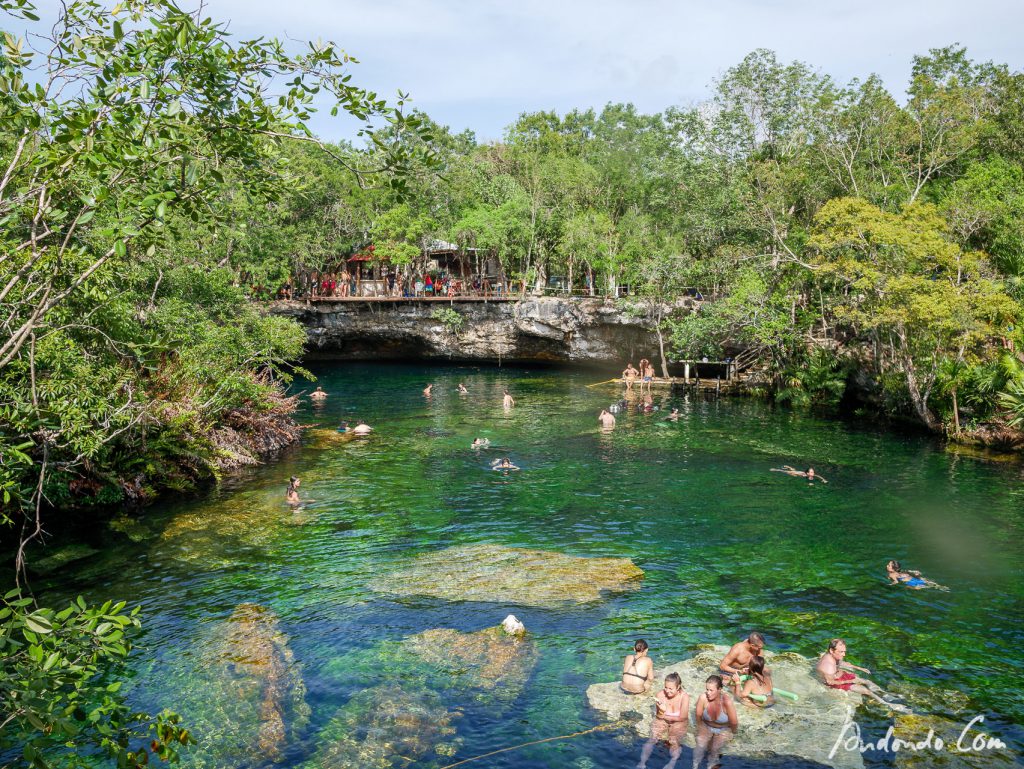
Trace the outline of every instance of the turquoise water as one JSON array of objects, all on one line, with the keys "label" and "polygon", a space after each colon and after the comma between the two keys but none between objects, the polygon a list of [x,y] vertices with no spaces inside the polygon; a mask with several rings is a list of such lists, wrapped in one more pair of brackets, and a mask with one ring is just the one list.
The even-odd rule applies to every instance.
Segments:
[{"label": "turquoise water", "polygon": [[[1021,465],[950,454],[930,439],[796,413],[745,400],[707,400],[654,393],[654,414],[620,413],[613,433],[598,431],[596,413],[618,396],[616,388],[584,386],[607,376],[553,370],[329,364],[314,369],[330,398],[322,408],[304,404],[300,419],[329,429],[357,415],[377,429],[371,439],[341,443],[329,432],[309,431],[304,444],[277,461],[242,474],[205,498],[171,501],[88,535],[95,552],[35,579],[46,603],[80,592],[92,599],[127,598],[143,604],[145,632],[132,662],[130,696],[139,706],[176,708],[195,726],[200,742],[185,766],[258,766],[248,755],[254,709],[241,703],[253,693],[225,674],[224,629],[239,604],[259,604],[276,616],[274,647],[285,661],[287,735],[276,763],[288,767],[332,765],[322,752],[343,726],[350,732],[381,707],[366,691],[383,684],[460,714],[437,739],[450,747],[393,763],[362,757],[366,766],[439,766],[511,745],[587,729],[605,721],[583,696],[589,684],[614,680],[634,637],[648,640],[656,666],[686,658],[701,644],[730,644],[759,629],[772,649],[816,657],[834,635],[847,639],[850,660],[870,668],[875,681],[904,692],[917,708],[956,725],[985,714],[984,729],[1010,745],[989,764],[1002,766],[1024,751],[1022,649],[1024,476]],[[540,607],[381,592],[382,578],[426,553],[470,543],[530,548],[577,556],[628,558],[645,572],[640,589],[607,595],[601,601]],[[431,627],[473,632],[496,624],[510,611],[525,621],[538,656],[514,697],[468,689],[460,677],[446,680],[402,643]],[[612,730],[500,754],[468,767],[623,767],[636,765],[642,739]],[[894,557],[951,589],[917,592],[887,585],[883,566]],[[882,735],[890,722],[878,708],[861,707],[856,717],[867,735]],[[814,468],[830,482],[814,484],[768,471],[783,464]],[[284,488],[291,474],[301,476],[304,504],[294,511],[284,503]],[[518,473],[491,472],[489,460],[506,455],[522,468]],[[469,445],[475,436],[489,438],[492,448],[476,453]],[[504,386],[517,398],[514,410],[500,407]],[[766,761],[731,758],[728,766],[764,766]],[[681,408],[678,424],[662,420],[671,405]],[[867,765],[889,763],[886,756],[867,755]],[[429,381],[435,384],[430,400],[420,393]],[[662,766],[667,756],[657,752],[650,766]]]}]

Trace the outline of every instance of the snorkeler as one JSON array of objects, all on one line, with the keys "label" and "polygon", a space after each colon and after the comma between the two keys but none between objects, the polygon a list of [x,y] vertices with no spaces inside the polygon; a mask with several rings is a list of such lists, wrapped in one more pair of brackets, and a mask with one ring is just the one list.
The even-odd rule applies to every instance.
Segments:
[{"label": "snorkeler", "polygon": [[295,505],[299,504],[301,502],[298,491],[301,481],[297,476],[291,476],[289,482],[286,492],[286,500],[288,504]]},{"label": "snorkeler", "polygon": [[689,695],[683,690],[681,679],[678,673],[673,672],[666,675],[663,689],[655,696],[656,712],[652,725],[651,737],[643,746],[640,761],[637,769],[644,769],[656,743],[663,740],[669,743],[670,761],[665,765],[665,769],[673,769],[681,753],[681,747],[689,722]]},{"label": "snorkeler", "polygon": [[492,470],[519,470],[520,468],[512,463],[509,457],[505,457],[501,459],[496,459],[492,461]]},{"label": "snorkeler", "polygon": [[[759,655],[754,655],[748,662],[748,675],[744,681],[739,674],[733,674],[731,682],[733,684],[736,698],[745,705],[753,707],[769,707],[775,703],[773,681],[770,672],[765,669],[765,658]],[[755,695],[757,699],[753,699],[750,695]]]},{"label": "snorkeler", "polygon": [[813,467],[809,468],[806,472],[798,470],[785,464],[782,468],[771,468],[771,472],[779,472],[796,477],[802,477],[807,478],[812,484],[816,479],[824,483],[829,483],[824,477],[815,473]]},{"label": "snorkeler", "polygon": [[895,560],[889,560],[886,565],[887,576],[890,580],[892,584],[903,584],[908,587],[915,589],[930,587],[942,589],[946,589],[945,587],[929,579],[923,577],[919,571],[908,570],[904,570],[899,562]]},{"label": "snorkeler", "polygon": [[720,672],[729,678],[734,674],[747,674],[748,666],[752,658],[761,654],[765,646],[765,640],[762,634],[758,632],[752,632],[746,639],[733,645],[730,650],[721,661],[719,665]]},{"label": "snorkeler", "polygon": [[620,687],[626,694],[643,694],[649,690],[654,680],[653,662],[647,654],[649,646],[645,640],[639,639],[633,645],[634,653],[626,656],[624,660]]},{"label": "snorkeler", "polygon": [[867,679],[858,676],[851,671],[857,670],[870,675],[871,670],[853,665],[844,659],[847,651],[846,644],[841,638],[831,639],[826,652],[820,658],[815,670],[826,687],[843,691],[850,691],[870,698],[893,711],[901,713],[909,713],[910,709],[901,704],[888,702],[881,696],[886,693],[878,685]]},{"label": "snorkeler", "polygon": [[607,410],[602,409],[599,415],[599,421],[602,429],[609,430],[614,428],[616,424],[616,417]]},{"label": "snorkeler", "polygon": [[329,395],[318,385],[315,390],[309,395],[310,399],[316,401],[320,401],[326,399]]}]

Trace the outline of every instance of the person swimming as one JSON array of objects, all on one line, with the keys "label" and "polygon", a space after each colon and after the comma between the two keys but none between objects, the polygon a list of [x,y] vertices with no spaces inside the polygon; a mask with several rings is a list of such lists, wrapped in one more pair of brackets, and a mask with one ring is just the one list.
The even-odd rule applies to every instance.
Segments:
[{"label": "person swimming", "polygon": [[423,395],[429,398],[432,394],[432,389],[433,385],[432,384],[428,384],[423,390]]},{"label": "person swimming", "polygon": [[505,409],[509,409],[515,406],[515,401],[513,397],[509,393],[508,389],[504,389],[503,394],[503,406]]},{"label": "person swimming", "polygon": [[297,476],[291,476],[289,482],[286,492],[286,501],[292,505],[297,505],[301,502],[298,491],[301,481]]},{"label": "person swimming", "polygon": [[892,584],[901,584],[914,589],[919,589],[927,587],[946,589],[941,585],[929,579],[923,577],[919,571],[905,570],[897,560],[889,560],[886,565],[887,576],[890,580]]},{"label": "person swimming", "polygon": [[673,408],[671,412],[667,417],[668,420],[674,421],[678,421],[680,415],[678,408]]},{"label": "person swimming", "polygon": [[602,409],[598,418],[602,429],[609,430],[615,427],[616,423],[616,419],[614,415],[607,410]]},{"label": "person swimming", "polygon": [[519,470],[520,468],[512,463],[509,457],[505,457],[500,459],[496,459],[492,461],[492,470]]},{"label": "person swimming", "polygon": [[312,400],[316,401],[320,401],[327,398],[328,394],[318,385],[315,390],[309,396]]},{"label": "person swimming", "polygon": [[486,438],[475,438],[471,444],[471,448],[476,449],[486,448],[490,446],[490,441]]},{"label": "person swimming", "polygon": [[368,425],[364,422],[360,420],[356,420],[357,422],[356,426],[351,429],[351,432],[357,436],[366,436],[373,432],[373,428]]},{"label": "person swimming", "polygon": [[806,471],[801,471],[785,464],[782,468],[771,468],[770,471],[775,472],[779,472],[796,477],[802,477],[807,478],[810,484],[817,480],[827,484],[829,482],[822,476],[817,474],[812,466]]},{"label": "person swimming", "polygon": [[461,381],[458,385],[457,389],[458,393],[463,394],[469,393],[468,392],[468,390],[462,382]]},{"label": "person swimming", "polygon": [[337,429],[337,432],[342,433],[346,433],[350,431],[349,423],[347,421],[343,421]]}]

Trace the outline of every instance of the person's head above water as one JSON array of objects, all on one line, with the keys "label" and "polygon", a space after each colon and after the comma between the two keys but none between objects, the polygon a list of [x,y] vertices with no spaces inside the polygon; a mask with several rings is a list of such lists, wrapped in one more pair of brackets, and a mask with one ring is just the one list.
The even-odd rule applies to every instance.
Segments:
[{"label": "person's head above water", "polygon": [[815,474],[815,472],[813,468],[808,468],[806,474],[808,478],[813,478]]},{"label": "person's head above water", "polygon": [[887,571],[901,572],[902,568],[901,564],[896,560],[890,560],[886,565]]}]

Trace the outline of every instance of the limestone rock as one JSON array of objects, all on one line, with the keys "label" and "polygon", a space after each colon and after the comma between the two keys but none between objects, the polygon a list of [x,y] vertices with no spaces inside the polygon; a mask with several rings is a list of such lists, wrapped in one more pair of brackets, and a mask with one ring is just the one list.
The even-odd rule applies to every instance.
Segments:
[{"label": "limestone rock", "polygon": [[436,693],[406,689],[396,684],[388,684],[361,691],[353,696],[325,728],[320,737],[321,746],[314,758],[306,766],[310,769],[341,769],[346,766],[362,769],[392,769],[414,765],[431,756],[452,756],[458,747],[452,720],[462,714],[447,711]]},{"label": "limestone rock", "polygon": [[[862,769],[864,760],[858,751],[838,750],[832,759],[828,756],[861,698],[857,695],[825,688],[813,674],[814,661],[792,653],[774,655],[768,651],[766,658],[776,686],[798,694],[800,700],[795,703],[780,698],[774,707],[763,709],[737,705],[739,732],[725,750],[727,755],[762,757],[777,755],[798,757],[843,769]],[[649,736],[654,714],[654,698],[668,672],[677,672],[682,680],[683,689],[690,694],[691,725],[685,741],[692,748],[694,730],[692,720],[697,697],[704,691],[706,677],[718,671],[718,663],[729,650],[724,645],[705,648],[692,657],[675,664],[661,666],[655,671],[656,683],[648,695],[627,695],[620,690],[618,682],[591,685],[586,692],[591,706],[603,712],[610,720],[629,719],[633,713],[633,724],[641,736]]]},{"label": "limestone rock", "polygon": [[372,586],[375,590],[396,595],[430,596],[453,601],[482,601],[506,604],[554,608],[568,604],[601,601],[606,592],[621,592],[638,588],[644,573],[627,558],[587,558],[570,556],[554,552],[489,545],[463,545],[418,556],[410,565],[384,576]]}]

